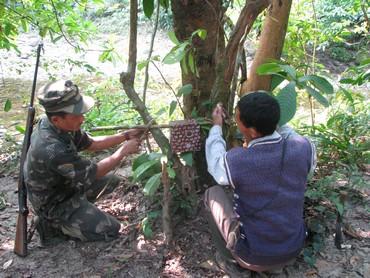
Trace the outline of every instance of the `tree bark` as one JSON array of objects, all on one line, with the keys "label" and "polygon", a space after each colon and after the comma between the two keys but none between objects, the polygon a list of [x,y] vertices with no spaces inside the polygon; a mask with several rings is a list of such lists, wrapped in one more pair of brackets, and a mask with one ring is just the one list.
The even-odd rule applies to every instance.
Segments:
[{"label": "tree bark", "polygon": [[241,92],[242,94],[247,92],[259,90],[265,90],[269,91],[271,87],[271,76],[260,75],[256,74],[256,69],[262,64],[268,61],[268,59],[280,59],[283,47],[292,1],[293,0],[273,0],[265,20],[260,40],[258,49],[256,53],[249,72],[247,81],[243,83]]},{"label": "tree bark", "polygon": [[207,35],[205,40],[195,37],[193,40],[193,46],[196,50],[195,61],[199,76],[189,71],[187,74],[182,69],[182,83],[187,84],[189,83],[193,85],[193,91],[191,95],[185,96],[183,100],[185,113],[185,117],[189,118],[194,107],[200,116],[205,116],[209,109],[203,105],[205,101],[209,101],[212,88],[216,77],[215,66],[216,47],[219,45],[221,49],[224,44],[224,35],[221,21],[223,13],[220,0],[177,0],[171,2],[171,8],[173,13],[174,25],[174,29],[176,36],[180,42],[189,38],[194,31],[201,28],[207,30]]}]

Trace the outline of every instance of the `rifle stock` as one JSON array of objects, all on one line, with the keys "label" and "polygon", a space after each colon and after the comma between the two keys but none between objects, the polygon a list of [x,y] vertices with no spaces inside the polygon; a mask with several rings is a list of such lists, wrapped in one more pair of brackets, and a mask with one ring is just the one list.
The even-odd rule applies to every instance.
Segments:
[{"label": "rifle stock", "polygon": [[18,195],[19,209],[16,230],[16,234],[14,248],[14,253],[22,257],[27,256],[27,217],[29,212],[27,205],[27,190],[26,185],[24,179],[23,168],[24,164],[30,144],[30,141],[33,128],[33,123],[35,114],[35,110],[33,106],[36,86],[37,76],[40,54],[42,48],[42,44],[39,44],[37,50],[37,55],[36,64],[32,89],[30,102],[27,115],[26,128],[23,144],[20,162],[19,176],[18,187]]}]

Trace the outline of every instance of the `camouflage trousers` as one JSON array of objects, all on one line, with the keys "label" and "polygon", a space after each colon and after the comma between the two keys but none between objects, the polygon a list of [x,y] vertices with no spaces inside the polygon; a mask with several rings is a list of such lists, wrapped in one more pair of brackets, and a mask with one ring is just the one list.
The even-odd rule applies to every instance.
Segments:
[{"label": "camouflage trousers", "polygon": [[54,207],[49,211],[39,214],[40,220],[37,229],[40,235],[41,243],[45,245],[52,244],[53,238],[58,237],[62,234],[69,237],[79,239],[82,241],[95,241],[104,240],[108,241],[117,238],[119,233],[120,225],[119,221],[112,216],[96,207],[93,203],[104,188],[103,194],[111,193],[118,185],[121,179],[114,175],[108,175],[96,181],[93,185],[83,189],[85,193],[77,193],[70,198]]}]

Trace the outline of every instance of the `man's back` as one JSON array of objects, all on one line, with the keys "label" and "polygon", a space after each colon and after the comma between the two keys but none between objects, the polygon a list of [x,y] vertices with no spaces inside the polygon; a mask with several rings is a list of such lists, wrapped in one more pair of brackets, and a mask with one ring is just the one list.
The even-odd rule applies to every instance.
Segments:
[{"label": "man's back", "polygon": [[235,250],[241,252],[240,256],[252,263],[258,264],[266,260],[266,255],[271,262],[273,256],[277,256],[275,263],[279,263],[279,257],[293,253],[301,249],[305,235],[303,219],[303,210],[304,194],[307,177],[311,166],[311,146],[308,140],[301,136],[297,135],[284,139],[276,133],[253,142],[246,148],[236,148],[229,151],[226,156],[226,161],[229,179],[234,188],[235,197],[234,202],[234,208],[239,217],[241,224],[241,236],[242,240]]}]

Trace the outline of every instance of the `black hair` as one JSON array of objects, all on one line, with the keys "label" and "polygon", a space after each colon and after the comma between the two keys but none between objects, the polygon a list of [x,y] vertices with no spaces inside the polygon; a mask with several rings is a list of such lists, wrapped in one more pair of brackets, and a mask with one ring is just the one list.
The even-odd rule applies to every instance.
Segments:
[{"label": "black hair", "polygon": [[60,116],[58,117],[64,118],[68,113],[62,111],[60,112],[45,112],[45,113],[47,116],[50,122],[51,122],[51,117],[56,116]]},{"label": "black hair", "polygon": [[275,130],[280,119],[280,107],[276,99],[267,93],[265,92],[254,92],[244,96],[238,101],[237,106],[239,111],[240,119],[244,126],[248,128],[253,127],[260,133],[264,136],[272,134]]}]

